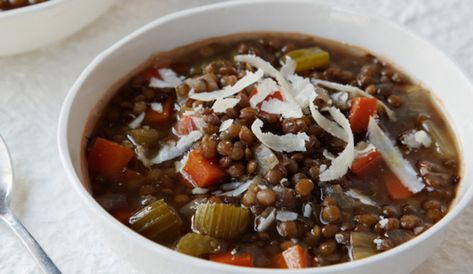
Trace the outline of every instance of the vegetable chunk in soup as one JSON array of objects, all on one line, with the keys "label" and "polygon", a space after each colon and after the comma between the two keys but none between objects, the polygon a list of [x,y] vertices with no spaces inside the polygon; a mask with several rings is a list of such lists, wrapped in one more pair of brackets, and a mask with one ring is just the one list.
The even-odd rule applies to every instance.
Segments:
[{"label": "vegetable chunk in soup", "polygon": [[360,49],[323,39],[293,34],[271,33],[252,33],[210,39],[156,55],[147,67],[123,84],[101,113],[87,145],[88,170],[95,199],[112,215],[131,229],[156,242],[186,254],[221,263],[250,267],[285,268],[317,267],[365,258],[395,247],[426,231],[446,214],[454,197],[459,177],[459,161],[457,148],[449,126],[433,102],[430,93],[384,61]]}]

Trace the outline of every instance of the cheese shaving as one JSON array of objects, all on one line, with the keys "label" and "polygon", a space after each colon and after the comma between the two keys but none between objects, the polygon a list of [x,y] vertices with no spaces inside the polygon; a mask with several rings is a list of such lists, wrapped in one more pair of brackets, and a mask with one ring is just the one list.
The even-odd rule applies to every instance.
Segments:
[{"label": "cheese shaving", "polygon": [[268,132],[264,134],[261,130],[263,123],[260,119],[256,119],[252,124],[251,129],[260,142],[272,149],[279,152],[287,151],[285,152],[302,151],[306,151],[305,142],[309,141],[309,136],[305,132],[301,133],[293,134],[291,133],[283,135],[276,135]]},{"label": "cheese shaving", "polygon": [[130,122],[128,126],[130,127],[128,128],[134,129],[139,127],[143,121],[145,117],[145,112],[142,112],[141,114],[137,116],[134,120]]},{"label": "cheese shaving", "polygon": [[152,164],[158,164],[168,160],[173,159],[183,154],[191,147],[193,143],[200,139],[202,137],[202,133],[199,131],[191,131],[188,135],[182,136],[177,142],[171,142],[163,145],[158,153],[151,161]]},{"label": "cheese shaving", "polygon": [[[370,98],[375,98],[375,97],[364,91],[359,88],[349,85],[345,85],[333,82],[317,79],[312,79],[312,82],[316,85],[320,85],[334,90],[347,92],[353,96],[360,96]],[[377,99],[378,105],[378,106],[384,109],[390,121],[396,121],[397,119],[396,114],[385,104],[381,101]]]},{"label": "cheese shaving", "polygon": [[302,116],[302,113],[300,108],[294,108],[293,105],[289,104],[288,102],[284,102],[277,99],[269,99],[271,100],[264,101],[261,106],[261,110],[265,112],[275,114],[279,114],[284,118],[298,117]]},{"label": "cheese shaving", "polygon": [[366,205],[375,206],[377,206],[376,202],[375,202],[365,195],[364,195],[358,191],[353,189],[351,189],[347,191],[346,190],[345,194],[350,197],[358,200],[362,203]]},{"label": "cheese shaving", "polygon": [[200,130],[207,126],[206,122],[203,119],[203,118],[195,116],[191,116],[191,118],[196,128]]},{"label": "cheese shaving", "polygon": [[400,151],[391,141],[388,137],[377,124],[375,118],[370,117],[368,128],[368,134],[370,142],[374,145],[383,158],[390,169],[400,180],[404,186],[409,189],[412,193],[416,193],[422,190],[425,186],[421,179],[418,177],[416,172],[412,165],[405,159]]},{"label": "cheese shaving", "polygon": [[220,132],[222,132],[228,129],[232,124],[234,120],[232,119],[228,119],[224,121],[223,121],[220,126],[219,131]]},{"label": "cheese shaving", "polygon": [[255,158],[256,162],[257,160],[258,174],[263,175],[270,170],[276,166],[279,162],[278,158],[277,157],[269,148],[262,144],[257,145],[254,150]]},{"label": "cheese shaving", "polygon": [[241,100],[238,98],[218,98],[214,103],[212,107],[212,110],[216,113],[224,113],[227,109],[235,107],[239,102]]},{"label": "cheese shaving", "polygon": [[280,89],[280,88],[274,80],[270,78],[266,78],[257,85],[256,87],[257,93],[251,97],[249,101],[251,107],[255,108],[259,103],[264,101],[267,96],[271,94],[275,91]]},{"label": "cheese shaving", "polygon": [[292,221],[296,220],[298,216],[298,214],[294,212],[290,211],[282,210],[278,210],[276,214],[276,220],[283,222]]},{"label": "cheese shaving", "polygon": [[324,130],[333,136],[338,138],[346,142],[348,142],[348,136],[345,130],[339,126],[336,122],[330,120],[321,114],[317,109],[315,105],[311,100],[310,104],[309,105],[310,111],[315,122]]},{"label": "cheese shaving", "polygon": [[176,74],[172,69],[163,68],[158,70],[158,72],[160,75],[161,79],[153,78],[151,78],[149,85],[150,87],[155,88],[174,88],[183,83],[182,82],[182,81]]},{"label": "cheese shaving", "polygon": [[239,92],[249,86],[253,84],[263,77],[265,71],[258,69],[255,73],[248,71],[245,76],[240,79],[232,86],[227,86],[220,90],[209,92],[203,92],[199,93],[191,92],[189,94],[189,98],[196,100],[203,101],[211,101],[228,97],[233,95]]},{"label": "cheese shaving", "polygon": [[[280,72],[271,65],[270,63],[255,55],[238,55],[234,57],[235,61],[244,62],[264,71],[264,73],[276,79],[281,88],[280,92],[282,93],[284,99],[288,102],[291,107],[295,109],[299,108],[299,107],[293,95],[292,87]],[[300,115],[293,118],[298,118],[302,117],[302,111],[299,111]]]},{"label": "cheese shaving", "polygon": [[344,176],[347,172],[353,161],[355,152],[354,151],[354,140],[350,125],[348,120],[339,110],[334,107],[329,108],[329,112],[333,119],[342,127],[346,134],[348,140],[347,144],[345,148],[332,162],[329,168],[328,168],[320,174],[320,181],[330,181],[338,179]]},{"label": "cheese shaving", "polygon": [[256,225],[256,230],[260,232],[264,231],[274,222],[276,213],[276,209],[273,208],[267,217],[259,216],[256,219],[255,217],[255,221],[258,220],[259,222],[257,226]]},{"label": "cheese shaving", "polygon": [[163,107],[161,103],[155,102],[156,103],[151,103],[150,105],[152,110],[156,112],[161,113],[163,112]]},{"label": "cheese shaving", "polygon": [[303,109],[308,107],[310,102],[311,102],[311,98],[313,98],[313,94],[316,94],[315,88],[313,84],[311,83],[309,79],[293,74],[289,74],[288,76],[287,74],[287,79],[291,82],[293,90],[297,94],[294,94],[295,99],[299,105]]},{"label": "cheese shaving", "polygon": [[289,58],[287,58],[285,63],[282,66],[280,70],[280,74],[281,73],[283,77],[286,77],[290,75],[294,75],[296,67],[296,63],[293,59]]},{"label": "cheese shaving", "polygon": [[430,147],[432,143],[432,140],[427,133],[423,130],[412,130],[407,133],[402,135],[401,139],[401,143],[402,143],[412,149],[412,148],[416,148],[417,149],[422,147],[423,146],[426,148]]},{"label": "cheese shaving", "polygon": [[246,191],[247,191],[250,186],[253,182],[252,180],[248,180],[248,181],[242,184],[238,187],[235,189],[225,192],[218,194],[218,196],[222,196],[237,197],[244,193]]}]

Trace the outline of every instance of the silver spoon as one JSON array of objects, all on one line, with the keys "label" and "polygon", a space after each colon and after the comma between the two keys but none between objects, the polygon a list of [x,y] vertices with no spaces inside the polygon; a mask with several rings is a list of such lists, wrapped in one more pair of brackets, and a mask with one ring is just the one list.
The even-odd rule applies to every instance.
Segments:
[{"label": "silver spoon", "polygon": [[2,137],[0,135],[0,218],[4,220],[21,240],[31,254],[36,260],[44,273],[61,274],[60,270],[55,265],[38,243],[15,216],[9,207],[10,201],[10,196],[13,180],[13,171],[9,151]]}]

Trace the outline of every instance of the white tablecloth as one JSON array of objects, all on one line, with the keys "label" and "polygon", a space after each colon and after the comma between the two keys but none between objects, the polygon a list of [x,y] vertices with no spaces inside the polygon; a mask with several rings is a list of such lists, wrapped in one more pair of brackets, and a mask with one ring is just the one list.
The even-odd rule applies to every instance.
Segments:
[{"label": "white tablecloth", "polygon": [[[56,129],[60,107],[67,91],[81,71],[96,55],[122,37],[148,22],[162,15],[189,7],[218,1],[212,0],[185,1],[171,0],[147,0],[125,1],[121,0],[110,11],[87,28],[68,39],[44,49],[14,57],[0,58],[0,132],[6,139],[11,149],[16,173],[15,189],[12,208],[64,273],[135,273],[126,261],[121,261],[101,241],[82,210],[78,200],[70,190],[58,156],[56,141]],[[328,3],[362,12],[385,17],[406,26],[422,36],[427,38],[454,58],[471,78],[473,71],[473,0],[394,0],[375,1],[323,0]],[[470,257],[473,251],[473,209],[471,206],[448,230],[445,243],[413,273],[473,273],[473,261]],[[0,273],[39,273],[37,266],[19,242],[4,224],[0,224]],[[156,273],[166,273],[157,266]]]}]

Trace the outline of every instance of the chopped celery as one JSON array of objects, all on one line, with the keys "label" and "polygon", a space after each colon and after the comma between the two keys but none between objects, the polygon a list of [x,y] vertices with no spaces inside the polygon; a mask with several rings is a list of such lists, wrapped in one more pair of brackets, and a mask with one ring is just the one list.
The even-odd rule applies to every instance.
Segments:
[{"label": "chopped celery", "polygon": [[220,242],[216,239],[210,236],[193,233],[188,233],[181,238],[177,244],[175,249],[179,252],[196,257],[200,257],[206,254],[214,253],[220,251],[221,247]]},{"label": "chopped celery", "polygon": [[140,210],[130,217],[129,222],[133,230],[149,238],[156,240],[163,239],[167,240],[177,235],[180,231],[182,224],[182,220],[174,210],[162,199],[161,199]]},{"label": "chopped celery", "polygon": [[300,49],[288,52],[286,55],[286,58],[290,58],[294,60],[296,64],[296,72],[299,72],[311,69],[323,67],[329,64],[330,58],[329,53],[325,51],[318,47],[311,47],[313,48]]},{"label": "chopped celery", "polygon": [[422,124],[423,129],[428,133],[436,145],[437,152],[446,159],[455,159],[456,151],[454,146],[445,135],[448,134],[448,131],[443,131],[438,128],[431,120],[425,120]]},{"label": "chopped celery", "polygon": [[249,221],[249,209],[221,203],[206,203],[199,205],[193,218],[193,230],[200,233],[218,238],[231,239],[236,237],[247,229]]},{"label": "chopped celery", "polygon": [[377,238],[376,234],[364,232],[351,232],[350,236],[351,252],[351,256],[353,260],[357,260],[365,258],[376,254],[377,252],[376,247],[373,241]]},{"label": "chopped celery", "polygon": [[138,129],[134,129],[129,131],[128,135],[132,142],[139,145],[147,146],[151,146],[157,142],[161,136],[160,132],[155,129],[149,128],[140,128]]}]

